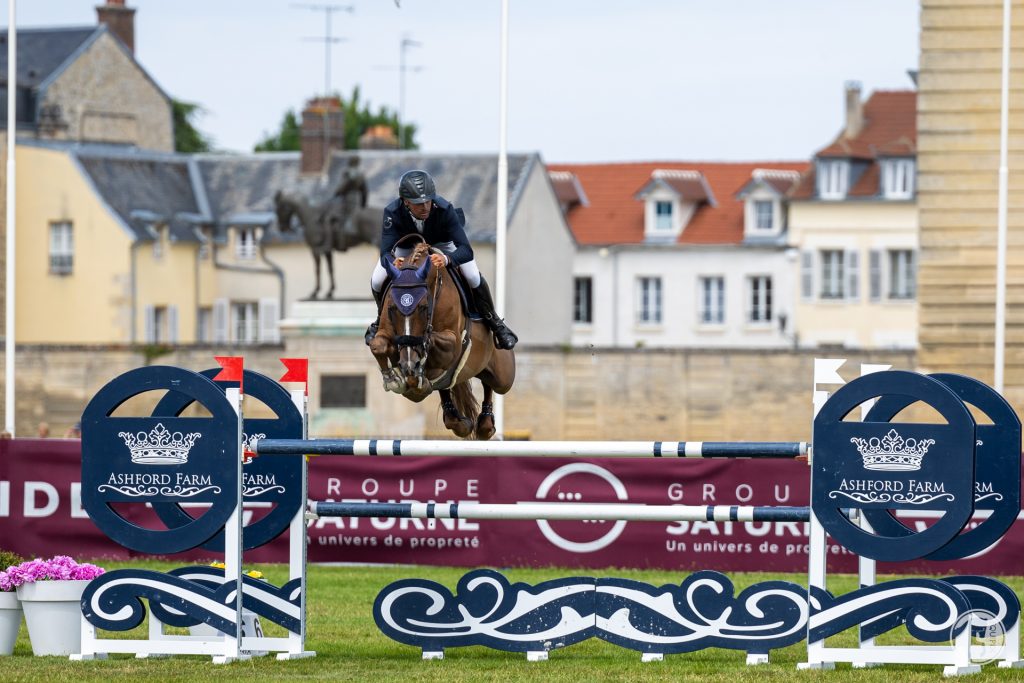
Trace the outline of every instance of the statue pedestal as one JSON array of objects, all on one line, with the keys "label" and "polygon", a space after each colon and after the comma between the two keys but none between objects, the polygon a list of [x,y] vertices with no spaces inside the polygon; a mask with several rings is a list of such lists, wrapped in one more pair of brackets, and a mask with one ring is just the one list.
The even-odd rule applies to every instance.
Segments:
[{"label": "statue pedestal", "polygon": [[367,327],[376,317],[376,303],[372,300],[354,299],[297,301],[292,304],[289,316],[280,322],[281,335],[285,337],[307,336],[358,337],[361,341]]},{"label": "statue pedestal", "polygon": [[[438,408],[438,399],[432,398],[417,404],[384,389],[378,364],[364,342],[365,329],[376,316],[376,303],[370,299],[337,299],[331,300],[298,301],[291,305],[288,317],[280,322],[285,357],[308,358],[310,362],[309,404],[310,408],[309,430],[311,435],[321,437],[396,438],[423,438],[428,435],[447,435]],[[365,377],[347,398],[352,400],[337,402],[338,396],[325,395],[325,384],[344,378],[349,380]]]}]

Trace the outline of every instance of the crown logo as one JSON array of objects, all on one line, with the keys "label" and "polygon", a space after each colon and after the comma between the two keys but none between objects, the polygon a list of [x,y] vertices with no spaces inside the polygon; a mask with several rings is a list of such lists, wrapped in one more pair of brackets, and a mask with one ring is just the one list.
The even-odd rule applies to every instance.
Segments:
[{"label": "crown logo", "polygon": [[883,438],[873,437],[866,440],[855,436],[849,440],[855,444],[862,457],[864,468],[870,470],[897,471],[915,471],[920,469],[923,457],[927,454],[929,447],[935,443],[935,439],[925,439],[917,440],[913,438],[903,439],[895,429],[891,429]]},{"label": "crown logo", "polygon": [[172,433],[165,428],[161,422],[147,434],[141,431],[137,433],[119,432],[118,436],[123,439],[130,452],[132,463],[139,464],[170,465],[183,464],[187,462],[189,453],[196,440],[201,437],[201,433],[190,433],[186,435],[181,432]]}]

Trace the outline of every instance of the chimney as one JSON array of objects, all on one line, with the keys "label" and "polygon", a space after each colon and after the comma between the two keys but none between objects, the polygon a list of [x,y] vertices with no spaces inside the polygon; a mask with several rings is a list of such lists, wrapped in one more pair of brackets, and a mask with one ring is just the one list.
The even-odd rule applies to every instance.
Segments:
[{"label": "chimney", "polygon": [[861,83],[857,81],[848,81],[845,85],[846,123],[844,134],[845,138],[854,138],[860,133],[863,128],[864,121],[863,114],[863,105],[861,99]]},{"label": "chimney", "polygon": [[109,31],[123,43],[134,56],[134,17],[136,10],[125,6],[125,0],[107,0],[106,4],[96,7],[98,23],[106,25]]},{"label": "chimney", "polygon": [[344,137],[344,116],[340,99],[336,97],[329,98],[315,98],[308,101],[302,113],[301,134],[301,173],[323,173],[330,158],[330,150],[345,150]]},{"label": "chimney", "polygon": [[385,124],[379,124],[368,128],[366,132],[359,137],[359,149],[399,149],[399,143],[398,139],[391,127]]}]

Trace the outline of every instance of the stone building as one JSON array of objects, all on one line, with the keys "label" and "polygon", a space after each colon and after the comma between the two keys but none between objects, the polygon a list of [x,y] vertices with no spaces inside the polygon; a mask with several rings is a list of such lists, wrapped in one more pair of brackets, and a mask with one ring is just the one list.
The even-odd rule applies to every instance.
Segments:
[{"label": "stone building", "polygon": [[[998,0],[922,0],[918,111],[919,215],[922,258],[919,273],[919,362],[923,370],[938,372],[960,372],[991,383],[994,378],[994,356],[1001,87],[1002,3]],[[1014,0],[1009,105],[1009,188],[1005,377],[1005,394],[1018,411],[1024,409],[1024,193],[1024,155],[1022,151],[1024,123],[1024,33],[1021,29],[1024,1]]]}]

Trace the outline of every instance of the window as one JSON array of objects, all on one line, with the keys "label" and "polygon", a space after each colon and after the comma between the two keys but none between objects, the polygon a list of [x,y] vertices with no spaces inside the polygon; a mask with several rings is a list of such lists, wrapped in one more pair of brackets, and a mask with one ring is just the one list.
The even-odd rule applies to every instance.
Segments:
[{"label": "window", "polygon": [[638,282],[637,322],[641,324],[659,324],[662,320],[661,279],[657,277],[639,277]]},{"label": "window", "polygon": [[818,160],[817,165],[817,183],[818,195],[820,199],[844,199],[848,190],[849,176],[849,162],[845,160]]},{"label": "window", "polygon": [[672,202],[668,201],[657,201],[655,207],[655,224],[654,229],[657,231],[663,231],[667,232],[673,230],[672,217],[673,219]]},{"label": "window", "polygon": [[152,309],[152,315],[150,328],[147,332],[147,342],[154,344],[158,344],[167,341],[167,308],[163,306],[154,306]]},{"label": "window", "polygon": [[196,339],[197,343],[209,343],[213,341],[213,309],[210,307],[203,307],[198,309],[197,314]]},{"label": "window", "polygon": [[320,379],[321,386],[320,397],[320,408],[364,408],[366,404],[366,379],[364,375],[322,375]]},{"label": "window", "polygon": [[821,299],[844,299],[844,252],[839,250],[822,250],[821,255]]},{"label": "window", "polygon": [[724,298],[724,278],[720,276],[701,277],[699,282],[700,296],[700,324],[724,324],[725,305]]},{"label": "window", "polygon": [[239,228],[236,237],[236,255],[239,260],[255,260],[257,251],[255,230],[251,228]]},{"label": "window", "polygon": [[145,321],[144,339],[147,344],[178,344],[178,322],[177,307],[173,305],[160,306],[146,305],[144,315]]},{"label": "window", "polygon": [[882,195],[888,199],[910,199],[913,195],[915,182],[915,163],[913,159],[887,159],[882,162]]},{"label": "window", "polygon": [[50,274],[64,275],[71,274],[73,269],[73,241],[72,224],[68,222],[56,222],[49,225],[49,270]]},{"label": "window", "polygon": [[916,294],[916,267],[913,250],[890,250],[888,254],[889,258],[889,299],[914,299]]},{"label": "window", "polygon": [[755,323],[769,323],[772,319],[772,281],[770,276],[753,276],[748,279],[749,289],[749,303],[748,322]]},{"label": "window", "polygon": [[769,231],[774,230],[774,202],[767,200],[754,200],[755,224],[755,229]]},{"label": "window", "polygon": [[255,343],[257,339],[257,304],[253,302],[233,302],[231,306],[233,341],[240,343]]},{"label": "window", "polygon": [[574,278],[573,299],[573,322],[576,323],[588,324],[592,323],[592,278],[588,276]]}]

